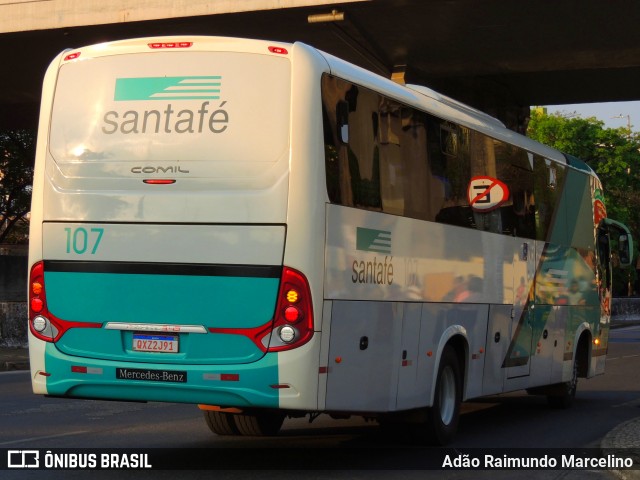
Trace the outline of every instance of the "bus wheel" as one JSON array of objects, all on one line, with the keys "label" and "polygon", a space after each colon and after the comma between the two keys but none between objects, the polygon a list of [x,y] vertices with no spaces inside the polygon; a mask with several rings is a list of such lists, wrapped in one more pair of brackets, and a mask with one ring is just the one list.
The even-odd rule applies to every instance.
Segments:
[{"label": "bus wheel", "polygon": [[239,433],[233,418],[235,416],[229,413],[214,411],[203,411],[206,422],[212,432],[218,435],[236,435]]},{"label": "bus wheel", "polygon": [[279,431],[285,418],[284,414],[277,411],[261,411],[248,414],[242,414],[234,415],[235,426],[241,435],[250,436],[275,436]]},{"label": "bus wheel", "polygon": [[568,381],[555,386],[552,394],[547,395],[547,400],[549,405],[555,408],[566,409],[571,407],[575,398],[578,381],[578,363],[575,359],[573,363],[572,378]]},{"label": "bus wheel", "polygon": [[453,440],[458,426],[462,393],[460,367],[457,355],[452,347],[446,346],[443,352],[440,363],[437,376],[433,406],[428,411],[429,433],[435,443],[442,445],[449,443]]}]

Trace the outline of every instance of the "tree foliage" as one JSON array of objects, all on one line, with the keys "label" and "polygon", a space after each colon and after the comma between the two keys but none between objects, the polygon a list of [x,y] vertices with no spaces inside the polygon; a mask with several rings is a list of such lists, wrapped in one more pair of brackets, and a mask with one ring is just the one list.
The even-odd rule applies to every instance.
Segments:
[{"label": "tree foliage", "polygon": [[25,243],[28,238],[28,224],[27,215],[30,210],[33,170],[35,155],[35,134],[30,130],[10,130],[0,132],[0,243]]},{"label": "tree foliage", "polygon": [[[613,129],[604,127],[604,122],[593,117],[582,118],[572,113],[558,113],[550,115],[538,109],[533,109],[527,133],[529,137],[585,161],[598,175],[603,185],[608,216],[625,224],[630,228],[636,244],[640,241],[640,192],[638,188],[640,177],[640,134],[624,127]],[[626,282],[618,282],[618,294],[626,293]],[[618,271],[618,276],[628,276],[628,272],[623,274]]]}]

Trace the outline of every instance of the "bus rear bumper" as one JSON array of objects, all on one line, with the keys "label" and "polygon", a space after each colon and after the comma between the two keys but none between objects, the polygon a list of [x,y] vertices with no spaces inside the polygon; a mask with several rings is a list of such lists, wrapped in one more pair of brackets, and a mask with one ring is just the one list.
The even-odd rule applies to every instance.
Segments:
[{"label": "bus rear bumper", "polygon": [[[278,376],[278,353],[270,353],[254,363],[233,365],[193,365],[187,364],[123,362],[100,360],[71,356],[62,353],[52,344],[48,344],[45,353],[45,371],[34,372],[34,383],[46,378],[46,394],[53,396],[130,401],[152,401],[203,404],[236,407],[278,408],[279,403]],[[38,393],[44,393],[41,388]]]}]

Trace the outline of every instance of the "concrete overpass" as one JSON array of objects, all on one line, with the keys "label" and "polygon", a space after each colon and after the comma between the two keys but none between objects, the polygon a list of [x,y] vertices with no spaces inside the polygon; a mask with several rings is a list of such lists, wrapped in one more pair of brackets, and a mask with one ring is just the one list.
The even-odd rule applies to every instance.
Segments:
[{"label": "concrete overpass", "polygon": [[[0,128],[35,127],[43,74],[50,60],[62,49],[135,36],[193,34],[236,36],[288,41],[300,40],[382,74],[389,76],[394,69],[404,71],[407,82],[427,85],[497,116],[513,128],[522,129],[530,105],[631,100],[640,100],[640,1],[605,2],[601,0],[539,0],[524,2],[509,0],[380,0],[328,1],[298,0],[0,0],[0,55],[3,60],[0,78]],[[345,15],[342,22],[308,23],[308,15],[329,13],[334,9]]]}]

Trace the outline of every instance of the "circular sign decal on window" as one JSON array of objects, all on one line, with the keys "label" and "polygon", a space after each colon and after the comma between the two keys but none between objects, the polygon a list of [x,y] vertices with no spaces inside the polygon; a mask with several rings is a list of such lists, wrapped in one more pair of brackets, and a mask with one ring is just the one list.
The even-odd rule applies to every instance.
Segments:
[{"label": "circular sign decal on window", "polygon": [[469,204],[474,211],[481,212],[485,212],[493,210],[499,207],[509,199],[509,190],[506,184],[499,180],[488,176],[478,176],[472,178],[469,184],[468,191],[468,198]]}]

